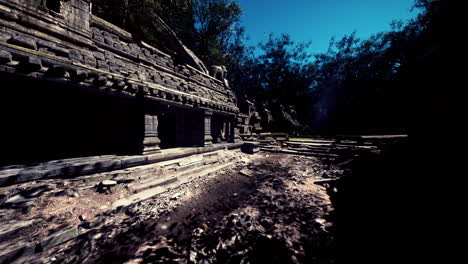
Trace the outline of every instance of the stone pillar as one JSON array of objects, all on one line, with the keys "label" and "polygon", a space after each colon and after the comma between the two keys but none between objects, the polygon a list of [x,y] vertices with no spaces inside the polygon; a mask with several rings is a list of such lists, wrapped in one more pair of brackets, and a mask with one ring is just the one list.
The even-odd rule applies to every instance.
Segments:
[{"label": "stone pillar", "polygon": [[156,153],[160,152],[160,146],[159,148],[160,140],[158,137],[158,117],[157,115],[147,114],[145,112],[145,127],[143,143],[142,151],[141,151],[143,155],[153,154]]},{"label": "stone pillar", "polygon": [[158,136],[158,128],[159,122],[157,113],[159,109],[157,103],[144,101],[143,98],[138,98],[142,101],[139,101],[139,115],[143,117],[141,126],[142,126],[142,130],[138,153],[146,155],[157,153],[160,152],[159,143],[161,143]]},{"label": "stone pillar", "polygon": [[234,117],[234,120],[232,125],[233,133],[233,142],[236,143],[240,142],[242,140],[239,134],[239,117]]},{"label": "stone pillar", "polygon": [[202,144],[206,147],[207,146],[212,146],[212,141],[213,139],[211,135],[211,118],[213,114],[213,112],[211,111],[205,110],[203,114],[204,114],[204,144]]}]

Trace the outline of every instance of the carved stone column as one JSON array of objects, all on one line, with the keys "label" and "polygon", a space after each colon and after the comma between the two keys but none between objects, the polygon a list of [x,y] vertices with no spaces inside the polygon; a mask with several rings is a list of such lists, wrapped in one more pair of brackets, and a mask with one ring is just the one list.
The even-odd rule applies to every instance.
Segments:
[{"label": "carved stone column", "polygon": [[212,146],[212,141],[213,139],[211,135],[211,118],[214,112],[206,110],[205,112],[204,110],[204,146]]},{"label": "carved stone column", "polygon": [[141,153],[145,155],[152,154],[160,152],[160,146],[159,148],[160,140],[158,137],[158,116],[154,114],[151,114],[145,113],[144,120],[145,124],[145,128],[143,141]]},{"label": "carved stone column", "polygon": [[233,142],[236,143],[240,142],[242,140],[239,134],[239,118],[237,117],[235,117],[232,125],[233,133]]}]

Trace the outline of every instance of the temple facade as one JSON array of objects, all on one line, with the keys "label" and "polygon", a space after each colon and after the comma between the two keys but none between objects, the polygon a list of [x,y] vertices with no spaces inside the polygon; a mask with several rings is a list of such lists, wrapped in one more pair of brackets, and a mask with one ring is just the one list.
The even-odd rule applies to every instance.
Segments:
[{"label": "temple facade", "polygon": [[[162,149],[182,147],[205,147],[213,144],[235,142],[238,137],[237,123],[239,111],[235,96],[225,79],[225,73],[214,72],[210,75],[203,63],[177,39],[178,58],[169,55],[141,41],[136,41],[131,34],[91,14],[90,0],[0,0],[0,79],[1,83],[0,114],[2,128],[0,165],[34,162],[75,157],[112,154],[117,155],[148,155],[157,153]],[[226,70],[221,66],[212,66],[216,69]]]}]

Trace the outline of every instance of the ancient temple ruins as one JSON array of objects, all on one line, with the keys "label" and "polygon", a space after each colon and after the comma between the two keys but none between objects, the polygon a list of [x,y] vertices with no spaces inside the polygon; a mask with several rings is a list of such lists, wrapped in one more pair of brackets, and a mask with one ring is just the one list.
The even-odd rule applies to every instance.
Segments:
[{"label": "ancient temple ruins", "polygon": [[201,61],[176,38],[177,59],[141,41],[135,41],[131,34],[93,15],[90,0],[0,0],[0,82],[2,93],[0,99],[2,135],[0,141],[3,165],[98,155],[148,155],[158,153],[162,149],[181,147],[205,147],[213,144],[235,142],[238,110],[235,96],[225,80],[225,68],[217,66],[211,76]]}]

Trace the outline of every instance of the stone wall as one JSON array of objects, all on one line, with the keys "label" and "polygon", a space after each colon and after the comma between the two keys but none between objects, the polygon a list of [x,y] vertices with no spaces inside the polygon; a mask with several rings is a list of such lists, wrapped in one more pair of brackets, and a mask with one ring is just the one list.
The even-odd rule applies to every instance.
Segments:
[{"label": "stone wall", "polygon": [[233,91],[220,81],[188,65],[178,65],[174,63],[174,58],[145,43],[135,41],[131,34],[101,19],[91,15],[89,0],[79,0],[59,1],[61,4],[60,13],[49,9],[45,0],[0,0],[0,71],[36,78],[58,79],[91,88],[96,88],[107,91],[111,94],[123,94],[127,96],[142,96],[149,99],[181,105],[186,107],[205,108],[220,112],[234,114],[238,113]]}]

